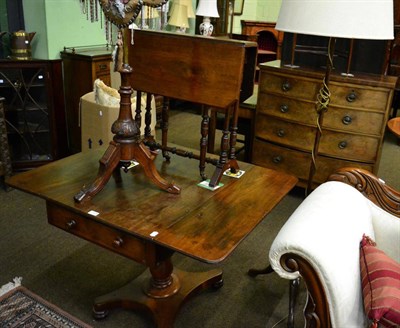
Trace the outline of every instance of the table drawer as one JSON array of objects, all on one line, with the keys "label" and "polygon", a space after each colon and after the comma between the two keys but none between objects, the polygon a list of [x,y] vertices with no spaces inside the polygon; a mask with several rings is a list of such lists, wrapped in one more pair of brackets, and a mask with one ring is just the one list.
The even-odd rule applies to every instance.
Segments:
[{"label": "table drawer", "polygon": [[304,124],[312,125],[316,125],[317,116],[316,109],[315,101],[311,101],[307,102],[275,95],[263,93],[259,93],[258,98],[257,112],[275,116],[276,117],[282,118],[298,122]]},{"label": "table drawer", "polygon": [[311,151],[315,140],[316,128],[308,126],[292,123],[277,119],[273,117],[265,115],[257,115],[256,120],[256,125],[255,129],[256,137],[290,147]]},{"label": "table drawer", "polygon": [[300,179],[306,180],[309,174],[311,159],[311,153],[302,152],[289,149],[282,147],[257,139],[255,139],[253,144],[252,163],[261,166],[288,173],[296,176]]},{"label": "table drawer", "polygon": [[374,89],[369,89],[365,87],[360,87],[348,85],[339,85],[333,82],[330,85],[331,97],[330,101],[331,105],[359,108],[371,109],[378,110],[382,112],[386,112],[386,106],[389,98],[389,94],[388,90]]},{"label": "table drawer", "polygon": [[352,160],[372,162],[376,161],[376,158],[380,141],[379,138],[364,136],[366,135],[360,135],[340,133],[327,130],[323,130],[319,146],[319,153],[330,156]]},{"label": "table drawer", "polygon": [[145,242],[142,240],[133,236],[112,228],[90,218],[81,216],[65,209],[52,203],[47,202],[47,214],[49,223],[70,233],[113,251],[145,265]]},{"label": "table drawer", "polygon": [[305,79],[300,79],[295,77],[291,77],[275,74],[277,75],[263,74],[259,84],[259,92],[270,92],[283,94],[292,98],[297,99],[308,100],[315,101],[317,93],[320,88],[320,81],[313,80],[304,78]]},{"label": "table drawer", "polygon": [[348,108],[343,108],[331,106],[328,110],[325,115],[324,113],[323,126],[332,129],[338,129],[346,132],[350,132],[368,134],[380,136],[383,131],[385,123],[385,117],[384,113],[364,111],[356,110]]}]

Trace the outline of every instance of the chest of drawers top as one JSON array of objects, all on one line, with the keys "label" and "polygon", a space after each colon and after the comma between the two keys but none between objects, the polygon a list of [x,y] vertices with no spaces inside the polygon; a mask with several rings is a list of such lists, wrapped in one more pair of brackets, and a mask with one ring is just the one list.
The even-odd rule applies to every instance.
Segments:
[{"label": "chest of drawers top", "polygon": [[[331,93],[331,100],[330,105],[364,108],[382,108],[381,102],[386,100],[385,89],[392,89],[396,82],[398,77],[361,73],[354,72],[354,76],[344,76],[337,72],[333,71],[330,77],[329,86]],[[302,68],[293,68],[280,66],[280,60],[260,64],[260,69],[264,75],[268,72],[273,73],[268,75],[260,81],[259,90],[261,92],[275,93],[299,100],[315,102],[317,93],[321,87],[325,72],[321,70]],[[369,99],[370,91],[374,92],[374,99]],[[380,90],[376,88],[381,88],[384,94],[376,93]]]},{"label": "chest of drawers top", "polygon": [[[350,72],[350,76],[342,75],[341,72],[333,70],[330,76],[330,83],[335,82],[345,83],[348,82],[352,82],[366,86],[374,86],[379,85],[383,87],[387,87],[392,88],[393,83],[396,83],[398,77],[387,75],[373,74],[361,72]],[[325,75],[325,71],[323,67],[321,69],[317,69],[306,67],[300,67],[281,66],[281,60],[272,61],[260,64],[260,70],[267,70],[273,72],[285,74],[292,75],[299,77],[322,80]]]}]

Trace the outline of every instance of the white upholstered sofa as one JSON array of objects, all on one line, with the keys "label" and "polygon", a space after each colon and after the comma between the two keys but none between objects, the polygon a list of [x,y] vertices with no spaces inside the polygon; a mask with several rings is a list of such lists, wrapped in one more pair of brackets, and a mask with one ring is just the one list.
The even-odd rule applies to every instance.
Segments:
[{"label": "white upholstered sofa", "polygon": [[307,327],[359,328],[368,325],[363,306],[363,299],[360,274],[360,241],[364,233],[374,239],[378,247],[393,259],[400,262],[400,193],[390,187],[369,172],[357,169],[343,169],[331,176],[329,181],[316,188],[304,201],[291,216],[279,232],[270,249],[269,257],[271,266],[281,277],[292,280],[301,277],[307,287],[307,302],[304,312]]}]

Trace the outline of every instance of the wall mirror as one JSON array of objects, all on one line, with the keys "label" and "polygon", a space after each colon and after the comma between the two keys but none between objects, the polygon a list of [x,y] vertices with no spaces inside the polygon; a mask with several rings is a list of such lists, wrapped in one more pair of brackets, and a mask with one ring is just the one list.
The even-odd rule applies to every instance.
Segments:
[{"label": "wall mirror", "polygon": [[234,3],[234,15],[242,15],[243,13],[244,1],[246,0],[235,0]]}]

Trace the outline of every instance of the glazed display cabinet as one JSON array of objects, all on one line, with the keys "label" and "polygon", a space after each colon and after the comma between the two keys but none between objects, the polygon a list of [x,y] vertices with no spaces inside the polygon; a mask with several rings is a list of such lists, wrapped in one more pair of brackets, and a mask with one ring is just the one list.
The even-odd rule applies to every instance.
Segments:
[{"label": "glazed display cabinet", "polygon": [[66,156],[68,151],[62,73],[62,60],[29,60],[25,61],[11,60],[0,60],[0,96],[4,98],[6,128],[13,170],[22,170],[32,168]]}]

